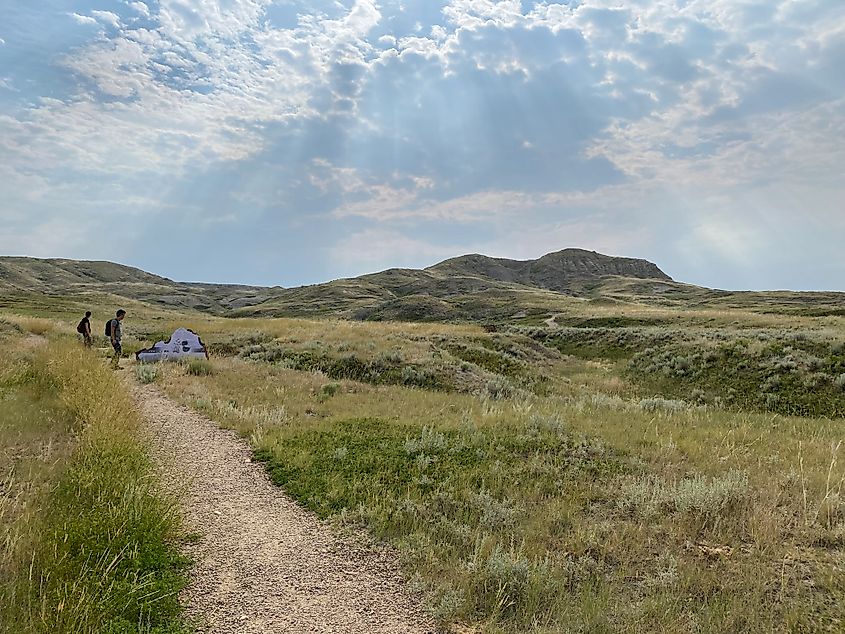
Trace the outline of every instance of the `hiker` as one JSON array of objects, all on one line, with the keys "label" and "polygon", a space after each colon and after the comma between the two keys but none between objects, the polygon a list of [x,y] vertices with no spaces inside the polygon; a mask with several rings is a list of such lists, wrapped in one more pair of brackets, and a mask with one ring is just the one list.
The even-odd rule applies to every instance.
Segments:
[{"label": "hiker", "polygon": [[121,309],[116,312],[116,317],[108,322],[107,321],[105,334],[110,337],[111,342],[114,349],[114,354],[112,360],[112,369],[119,369],[119,362],[122,355],[122,332],[121,323],[126,314],[125,310]]},{"label": "hiker", "polygon": [[84,318],[79,323],[77,327],[77,332],[82,335],[85,347],[92,347],[92,337],[90,319],[92,315],[91,311],[86,311]]}]

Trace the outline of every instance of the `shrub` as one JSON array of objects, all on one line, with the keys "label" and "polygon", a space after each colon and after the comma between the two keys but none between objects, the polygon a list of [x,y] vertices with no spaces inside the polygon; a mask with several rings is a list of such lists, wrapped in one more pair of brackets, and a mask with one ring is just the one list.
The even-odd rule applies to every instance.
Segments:
[{"label": "shrub", "polygon": [[478,492],[470,492],[468,501],[471,507],[480,514],[480,523],[487,530],[496,530],[502,528],[509,527],[514,524],[519,511],[509,499],[498,500],[485,490]]},{"label": "shrub", "polygon": [[213,374],[213,366],[208,360],[202,359],[191,359],[183,363],[188,374],[196,376],[208,376]]},{"label": "shrub", "polygon": [[699,388],[694,388],[690,395],[691,401],[700,405],[706,404],[706,395],[705,391]]},{"label": "shrub", "polygon": [[515,390],[511,383],[502,377],[497,376],[487,381],[485,388],[486,394],[491,398],[495,400],[505,399],[514,396]]},{"label": "shrub", "polygon": [[497,545],[486,557],[478,552],[467,568],[472,576],[469,582],[471,586],[470,599],[474,601],[475,613],[522,624],[530,624],[536,614],[544,612],[548,601],[552,600],[559,582],[548,561],[531,561],[523,554],[512,551],[506,551]]},{"label": "shrub", "polygon": [[323,400],[330,398],[336,395],[340,391],[341,387],[338,383],[330,383],[322,386],[320,390],[320,398]]},{"label": "shrub", "polygon": [[447,446],[447,440],[444,434],[437,432],[433,429],[428,427],[423,427],[419,438],[407,438],[404,444],[404,450],[409,455],[413,455],[420,453],[430,452],[435,453],[444,450]]},{"label": "shrub", "polygon": [[149,384],[154,382],[158,375],[158,367],[154,365],[143,364],[136,366],[136,375],[139,381],[143,384]]},{"label": "shrub", "polygon": [[404,360],[401,351],[395,350],[386,352],[379,355],[378,360],[379,361],[386,365],[393,364],[401,364]]},{"label": "shrub", "polygon": [[726,474],[708,479],[700,474],[674,483],[668,483],[656,477],[634,481],[620,488],[620,496],[617,501],[618,507],[625,512],[646,518],[677,513],[694,515],[703,518],[715,518],[733,511],[743,506],[749,502],[751,490],[749,486],[747,474],[737,471],[731,471]]},{"label": "shrub", "polygon": [[720,396],[734,407],[773,411],[787,415],[840,417],[845,415],[845,398],[832,382],[823,380],[825,375],[838,376],[845,368],[845,361],[835,353],[836,345],[819,338],[797,337],[795,332],[771,330],[764,332],[709,331],[698,334],[694,340],[675,339],[663,346],[647,348],[633,355],[627,369],[628,376],[644,388],[671,398],[687,398],[693,390],[704,390],[708,401]]},{"label": "shrub", "polygon": [[654,413],[674,413],[686,410],[688,407],[687,403],[681,400],[666,399],[661,397],[643,399],[639,401],[639,407],[644,411]]},{"label": "shrub", "polygon": [[432,615],[439,620],[446,621],[453,619],[462,609],[465,602],[462,593],[453,589],[449,589],[439,593],[439,594],[431,603],[430,610]]},{"label": "shrub", "polygon": [[834,384],[840,391],[845,391],[845,373],[844,373],[840,375],[834,380]]}]

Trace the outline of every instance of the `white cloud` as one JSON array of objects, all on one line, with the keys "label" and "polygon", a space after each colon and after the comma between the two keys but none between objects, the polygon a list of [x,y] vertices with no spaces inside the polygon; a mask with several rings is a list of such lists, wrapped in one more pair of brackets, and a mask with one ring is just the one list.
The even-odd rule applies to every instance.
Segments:
[{"label": "white cloud", "polygon": [[74,12],[69,14],[78,24],[87,25],[97,25],[98,23],[96,19],[92,17],[88,16],[84,16]]},{"label": "white cloud", "polygon": [[117,14],[109,11],[94,10],[90,12],[96,19],[103,23],[111,26],[116,29],[120,29],[122,25],[120,18]]},{"label": "white cloud", "polygon": [[139,1],[132,1],[127,4],[137,12],[143,16],[149,18],[151,14],[148,5],[143,2]]},{"label": "white cloud", "polygon": [[366,35],[378,24],[381,19],[381,14],[376,5],[372,0],[356,0],[351,11],[344,20],[345,24],[355,36],[362,37]]},{"label": "white cloud", "polygon": [[425,190],[414,188],[397,188],[382,184],[374,184],[362,189],[366,197],[361,200],[341,204],[335,208],[332,215],[338,218],[355,217],[378,221],[394,221],[414,219],[433,221],[445,221],[463,223],[491,221],[493,218],[535,208],[543,205],[543,197],[522,192],[508,191],[483,191],[464,196],[441,201],[433,200],[425,196]]}]

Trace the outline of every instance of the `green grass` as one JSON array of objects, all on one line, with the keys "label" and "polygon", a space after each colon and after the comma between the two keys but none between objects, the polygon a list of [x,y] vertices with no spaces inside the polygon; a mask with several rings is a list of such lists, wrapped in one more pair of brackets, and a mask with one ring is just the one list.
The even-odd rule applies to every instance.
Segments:
[{"label": "green grass", "polygon": [[815,337],[810,338],[798,333],[780,333],[773,336],[761,331],[753,338],[726,333],[721,339],[698,338],[692,341],[668,342],[662,346],[645,349],[632,358],[627,371],[628,376],[651,391],[694,400],[723,403],[728,406],[776,412],[786,415],[841,418],[845,415],[845,391],[836,381],[845,371],[845,352],[838,342]]},{"label": "green grass", "polygon": [[455,382],[452,378],[453,370],[443,365],[436,367],[409,364],[388,355],[383,355],[374,359],[365,359],[351,352],[336,357],[319,350],[300,351],[292,350],[276,344],[252,346],[246,349],[242,356],[250,360],[278,363],[286,367],[300,371],[311,372],[321,372],[330,377],[337,380],[345,379],[385,385],[411,385],[424,388],[451,391],[457,389]]},{"label": "green grass", "polygon": [[[499,325],[488,333],[478,326],[288,319],[222,319],[191,314],[139,314],[127,323],[127,336],[142,342],[182,324],[200,333],[215,353],[210,372],[190,372],[177,364],[162,367],[156,380],[169,394],[246,436],[273,478],[302,504],[330,522],[363,528],[398,550],[412,587],[424,592],[429,610],[443,623],[489,633],[613,632],[748,633],[838,631],[845,617],[845,580],[840,569],[845,550],[845,481],[842,420],[826,417],[838,407],[845,321],[835,315],[803,317],[800,308],[825,309],[836,297],[718,293],[674,286],[660,297],[634,304],[629,283],[617,279],[596,292],[613,294],[590,302],[562,298],[556,305],[537,294],[536,303],[516,314],[515,299],[473,294],[453,300],[469,313],[524,321],[529,327]],[[554,312],[562,329],[541,324]],[[444,379],[443,386],[417,380],[428,375]]]},{"label": "green grass", "polygon": [[161,382],[170,393],[247,436],[275,482],[323,519],[361,527],[397,548],[413,586],[426,591],[429,610],[444,623],[467,623],[487,632],[623,631],[727,632],[815,631],[841,621],[845,588],[835,572],[845,545],[841,452],[830,447],[842,434],[841,425],[828,421],[703,409],[670,399],[628,400],[600,395],[501,398],[364,384],[268,364],[231,359],[219,361],[213,377],[192,377],[168,370]]},{"label": "green grass", "polygon": [[[323,518],[338,517],[367,526],[376,537],[402,544],[403,555],[410,566],[449,576],[449,584],[438,588],[433,600],[442,616],[473,621],[495,620],[520,630],[557,609],[572,591],[582,591],[583,578],[574,578],[563,562],[541,556],[542,545],[530,537],[530,530],[537,530],[537,515],[544,515],[560,488],[582,489],[582,480],[598,483],[629,469],[623,458],[569,434],[561,421],[537,417],[527,426],[477,427],[469,423],[462,429],[440,431],[428,427],[398,426],[376,419],[345,420],[290,434],[256,450],[256,457],[266,463],[271,479]],[[445,614],[446,601],[452,601],[453,612]]]},{"label": "green grass", "polygon": [[213,366],[210,362],[204,359],[190,359],[182,363],[186,372],[191,375],[198,376],[207,376],[213,374],[214,371]]},{"label": "green grass", "polygon": [[123,387],[109,370],[71,343],[53,342],[48,347],[6,363],[0,383],[4,400],[12,405],[3,409],[0,440],[11,459],[8,482],[18,493],[11,501],[5,499],[0,519],[6,547],[0,559],[0,631],[19,633],[123,633],[168,634],[187,631],[176,596],[184,585],[186,561],[177,553],[178,517],[172,504],[156,490],[150,463],[138,434],[138,418]]},{"label": "green grass", "polygon": [[155,382],[159,371],[158,366],[153,364],[140,364],[135,367],[135,373],[138,381],[142,384],[149,384]]}]

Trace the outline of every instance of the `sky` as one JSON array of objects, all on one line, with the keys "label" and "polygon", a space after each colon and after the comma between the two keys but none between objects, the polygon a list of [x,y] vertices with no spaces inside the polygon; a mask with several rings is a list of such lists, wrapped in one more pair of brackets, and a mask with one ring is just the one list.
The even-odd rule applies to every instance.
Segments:
[{"label": "sky", "polygon": [[574,0],[562,3],[513,0],[0,0],[0,254],[112,260],[180,280],[295,286],[394,267],[421,267],[468,252],[526,260],[570,246],[650,260],[677,280],[726,289],[845,290],[845,1],[836,0]]}]

